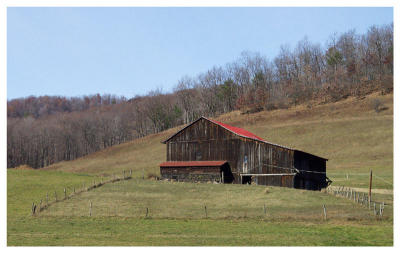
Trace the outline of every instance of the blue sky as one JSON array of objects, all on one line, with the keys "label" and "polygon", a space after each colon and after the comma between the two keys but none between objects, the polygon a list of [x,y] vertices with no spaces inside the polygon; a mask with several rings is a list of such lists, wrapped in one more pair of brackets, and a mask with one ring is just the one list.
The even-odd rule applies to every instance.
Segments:
[{"label": "blue sky", "polygon": [[93,94],[108,94],[123,95],[128,98],[159,88],[168,93],[182,76],[194,76],[216,65],[223,65],[238,58],[242,51],[256,51],[273,59],[277,54],[281,45],[287,44],[293,47],[306,35],[310,41],[325,44],[330,35],[347,31],[354,28],[359,33],[364,33],[372,25],[390,24],[393,20],[393,8],[305,8],[128,8],[26,8],[8,7],[7,15],[7,98],[46,95],[77,96]]}]

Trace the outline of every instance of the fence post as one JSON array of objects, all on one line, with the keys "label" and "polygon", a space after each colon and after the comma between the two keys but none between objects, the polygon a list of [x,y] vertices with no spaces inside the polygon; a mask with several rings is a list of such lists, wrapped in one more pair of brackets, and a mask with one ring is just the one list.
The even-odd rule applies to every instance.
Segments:
[{"label": "fence post", "polygon": [[324,216],[324,220],[328,220],[327,219],[326,207],[324,203],[323,205],[323,210]]},{"label": "fence post", "polygon": [[36,213],[35,212],[36,207],[35,209],[35,204],[33,201],[31,210],[32,216]]},{"label": "fence post", "polygon": [[208,217],[207,212],[207,208],[205,204],[204,208],[205,212],[205,217],[207,218]]},{"label": "fence post", "polygon": [[46,194],[46,206],[48,206],[48,201],[49,197],[48,196],[48,191]]},{"label": "fence post", "polygon": [[222,171],[222,182],[221,182],[223,185],[224,181],[224,171]]},{"label": "fence post", "polygon": [[374,201],[374,214],[376,215],[377,214],[376,209],[376,203]]},{"label": "fence post", "polygon": [[264,212],[264,215],[266,215],[266,206],[264,202],[264,210],[263,208]]},{"label": "fence post", "polygon": [[372,197],[372,168],[370,171],[369,189],[369,194],[368,194],[370,201]]},{"label": "fence post", "polygon": [[143,167],[142,176],[142,180],[144,180],[145,169]]},{"label": "fence post", "polygon": [[146,207],[146,219],[148,216],[148,207]]},{"label": "fence post", "polygon": [[89,206],[89,215],[91,218],[92,214],[92,201],[90,201]]},{"label": "fence post", "polygon": [[132,177],[132,169],[130,169],[130,177]]},{"label": "fence post", "polygon": [[125,170],[123,170],[123,179],[125,179]]},{"label": "fence post", "polygon": [[64,186],[64,199],[66,199],[66,188]]},{"label": "fence post", "polygon": [[57,199],[57,195],[56,191],[54,191],[55,199],[56,203],[58,200]]}]

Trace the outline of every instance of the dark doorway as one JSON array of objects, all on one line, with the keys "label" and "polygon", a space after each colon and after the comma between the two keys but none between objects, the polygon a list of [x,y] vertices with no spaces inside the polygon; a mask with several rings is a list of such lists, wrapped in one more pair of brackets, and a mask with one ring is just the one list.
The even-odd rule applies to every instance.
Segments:
[{"label": "dark doorway", "polygon": [[252,180],[252,177],[250,176],[243,176],[242,179],[242,184],[251,184]]},{"label": "dark doorway", "polygon": [[234,177],[231,171],[231,169],[229,163],[225,163],[225,164],[221,166],[221,179],[223,182],[221,183],[232,183],[234,181]]}]

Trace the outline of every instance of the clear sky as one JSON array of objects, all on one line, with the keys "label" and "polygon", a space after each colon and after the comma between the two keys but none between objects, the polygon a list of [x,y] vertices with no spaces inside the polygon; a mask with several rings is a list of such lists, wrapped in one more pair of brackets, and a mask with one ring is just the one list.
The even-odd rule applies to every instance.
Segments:
[{"label": "clear sky", "polygon": [[372,25],[390,24],[393,20],[393,8],[286,8],[113,8],[27,8],[9,7],[7,11],[7,98],[46,95],[77,96],[95,94],[108,94],[123,95],[128,98],[138,95],[144,95],[150,90],[162,87],[163,91],[171,91],[181,77],[185,75],[194,76],[216,65],[223,65],[236,59],[242,51],[256,51],[273,59],[277,54],[281,45],[288,44],[292,47],[306,35],[311,42],[320,42],[322,46],[334,32],[340,33],[354,28],[359,33],[364,33]]}]

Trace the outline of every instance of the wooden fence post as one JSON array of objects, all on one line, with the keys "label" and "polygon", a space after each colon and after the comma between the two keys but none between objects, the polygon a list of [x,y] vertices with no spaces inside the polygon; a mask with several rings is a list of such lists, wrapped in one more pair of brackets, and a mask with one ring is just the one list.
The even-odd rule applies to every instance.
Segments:
[{"label": "wooden fence post", "polygon": [[123,179],[125,179],[125,170],[123,170]]},{"label": "wooden fence post", "polygon": [[33,201],[31,210],[32,216],[35,214],[36,208],[35,204]]},{"label": "wooden fence post", "polygon": [[146,207],[146,219],[148,216],[148,207]]},{"label": "wooden fence post", "polygon": [[220,183],[224,184],[224,172],[223,170],[221,176],[222,174],[222,182]]},{"label": "wooden fence post", "polygon": [[92,201],[90,201],[89,204],[89,215],[91,218],[92,214]]},{"label": "wooden fence post", "polygon": [[130,179],[132,176],[132,169],[130,169]]},{"label": "wooden fence post", "polygon": [[324,216],[324,220],[328,220],[327,219],[326,207],[324,203],[323,205],[323,210]]},{"label": "wooden fence post", "polygon": [[64,188],[64,201],[66,198],[66,188]]},{"label": "wooden fence post", "polygon": [[142,176],[142,180],[144,180],[145,169],[143,167]]},{"label": "wooden fence post", "polygon": [[205,214],[205,218],[207,218],[208,217],[207,212],[207,208],[205,204],[204,206]]},{"label": "wooden fence post", "polygon": [[369,193],[368,195],[369,197],[369,201],[371,201],[372,195],[372,168],[370,171],[369,189]]}]

